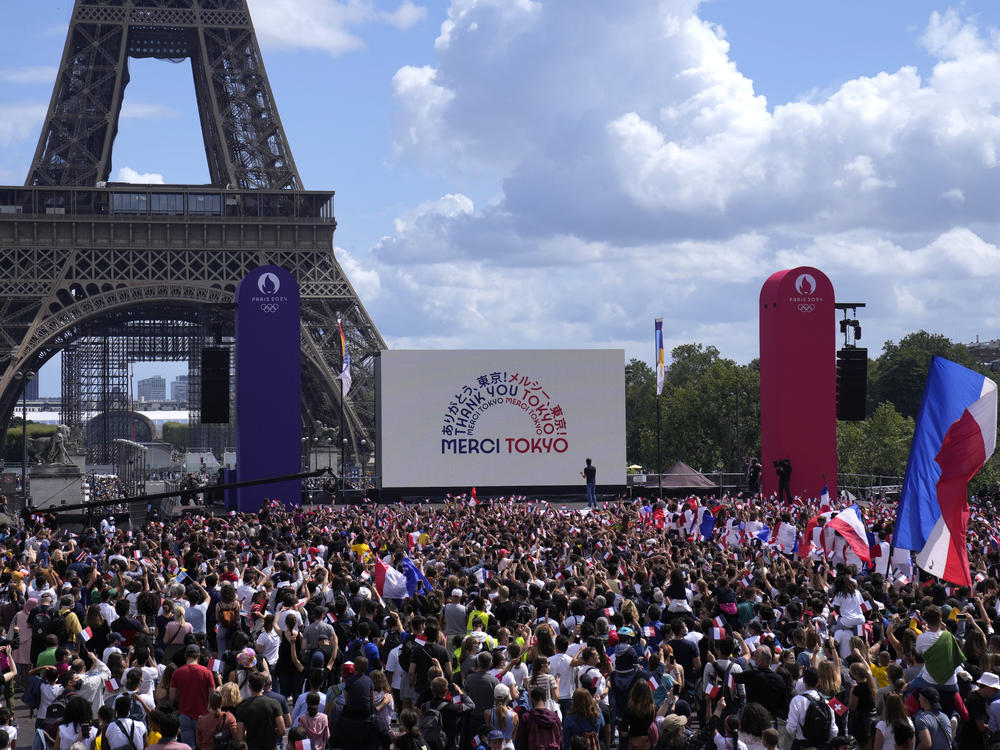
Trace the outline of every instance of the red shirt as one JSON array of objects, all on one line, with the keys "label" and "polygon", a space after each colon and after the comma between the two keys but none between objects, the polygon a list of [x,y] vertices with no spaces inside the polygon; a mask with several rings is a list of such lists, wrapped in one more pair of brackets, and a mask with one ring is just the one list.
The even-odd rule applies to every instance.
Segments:
[{"label": "red shirt", "polygon": [[207,668],[197,663],[183,665],[173,673],[170,687],[177,690],[178,713],[197,719],[204,715],[208,709],[208,695],[215,687],[214,674]]}]

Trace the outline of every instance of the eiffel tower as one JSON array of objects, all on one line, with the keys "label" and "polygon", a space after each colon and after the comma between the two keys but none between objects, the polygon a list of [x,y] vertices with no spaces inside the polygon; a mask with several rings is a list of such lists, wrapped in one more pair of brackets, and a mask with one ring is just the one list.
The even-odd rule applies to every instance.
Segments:
[{"label": "eiffel tower", "polygon": [[[59,72],[28,178],[24,187],[0,187],[0,432],[5,433],[22,390],[21,372],[34,371],[63,349],[63,422],[80,422],[95,405],[67,394],[87,379],[73,363],[84,359],[79,348],[130,336],[145,360],[180,358],[168,350],[188,336],[185,355],[196,359],[206,335],[217,342],[231,340],[236,283],[249,271],[262,264],[285,266],[300,283],[302,302],[301,340],[305,434],[330,433],[315,423],[337,424],[343,414],[354,457],[372,443],[374,424],[374,358],[386,345],[333,254],[333,192],[304,191],[277,109],[245,0],[76,0]],[[128,75],[128,59],[149,57],[173,61],[190,59],[211,183],[203,186],[110,184],[112,152]],[[342,366],[337,320],[342,319],[352,361],[353,386],[342,409],[337,374]],[[101,380],[107,405],[110,374]],[[122,367],[103,359],[96,369]]]}]

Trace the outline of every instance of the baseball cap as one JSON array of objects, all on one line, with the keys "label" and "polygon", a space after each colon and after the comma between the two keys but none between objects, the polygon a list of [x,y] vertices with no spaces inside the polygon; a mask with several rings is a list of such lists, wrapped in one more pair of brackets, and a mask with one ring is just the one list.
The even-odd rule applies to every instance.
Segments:
[{"label": "baseball cap", "polygon": [[449,594],[453,597],[459,597],[459,598],[463,596],[463,591],[459,588],[455,588],[451,590],[451,594]]},{"label": "baseball cap", "polygon": [[195,643],[191,643],[186,646],[184,652],[186,656],[191,655],[199,656],[201,653],[201,648]]},{"label": "baseball cap", "polygon": [[509,688],[508,690],[507,686],[501,683],[495,686],[494,691],[494,699],[508,699],[510,695]]}]

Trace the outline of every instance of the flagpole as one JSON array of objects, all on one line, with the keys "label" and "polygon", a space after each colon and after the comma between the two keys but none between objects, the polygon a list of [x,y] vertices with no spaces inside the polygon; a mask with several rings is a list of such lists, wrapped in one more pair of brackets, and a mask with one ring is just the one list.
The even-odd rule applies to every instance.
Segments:
[{"label": "flagpole", "polygon": [[658,393],[655,398],[656,406],[657,451],[657,464],[658,486],[658,500],[662,499],[662,475],[661,452],[661,441],[660,434],[661,428],[660,397]]},{"label": "flagpole", "polygon": [[[345,383],[342,371],[339,379],[341,391],[340,408],[340,475],[339,479],[341,502],[343,505],[346,495],[346,489],[344,472],[345,464],[345,454],[347,442],[347,438],[345,432]],[[343,371],[343,361],[346,351],[340,315],[338,314],[337,318],[338,326],[338,330],[340,334],[342,347],[342,369]]]}]

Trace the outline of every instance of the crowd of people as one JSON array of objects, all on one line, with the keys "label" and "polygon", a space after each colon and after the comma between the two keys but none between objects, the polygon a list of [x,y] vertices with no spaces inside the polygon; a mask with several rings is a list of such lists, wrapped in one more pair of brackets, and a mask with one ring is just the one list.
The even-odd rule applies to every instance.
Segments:
[{"label": "crowd of people", "polygon": [[[954,587],[920,573],[908,551],[890,549],[894,503],[875,500],[858,509],[869,534],[869,561],[830,527],[810,523],[829,501],[738,497],[623,502],[576,510],[540,502],[459,501],[443,506],[326,507],[283,509],[267,503],[258,514],[187,515],[130,529],[107,524],[70,534],[51,516],[25,515],[18,528],[1,527],[0,639],[0,748],[32,745],[37,750],[325,750],[329,748],[387,750],[642,750],[701,747],[740,750],[858,747],[867,750],[1000,747],[1000,586],[996,513],[974,506],[968,533],[973,587]],[[31,716],[14,721],[22,705]]]}]

